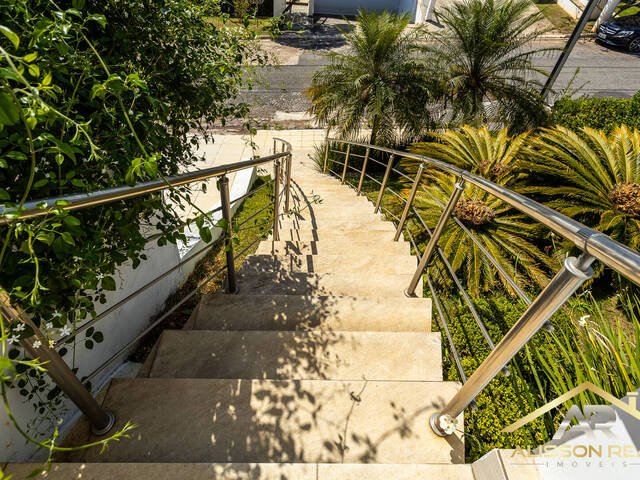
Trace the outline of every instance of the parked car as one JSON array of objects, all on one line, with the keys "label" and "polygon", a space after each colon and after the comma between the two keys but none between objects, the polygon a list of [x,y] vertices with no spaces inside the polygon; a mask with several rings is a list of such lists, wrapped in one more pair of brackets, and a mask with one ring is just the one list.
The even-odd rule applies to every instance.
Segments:
[{"label": "parked car", "polygon": [[598,29],[597,34],[597,40],[608,45],[618,47],[625,48],[634,53],[640,53],[640,14],[614,18],[601,24]]}]

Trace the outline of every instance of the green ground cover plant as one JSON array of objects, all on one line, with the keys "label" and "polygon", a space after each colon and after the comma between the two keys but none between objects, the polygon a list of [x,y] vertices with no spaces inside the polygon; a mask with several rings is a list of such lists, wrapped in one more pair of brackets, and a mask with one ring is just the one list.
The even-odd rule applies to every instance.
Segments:
[{"label": "green ground cover plant", "polygon": [[[194,148],[200,140],[211,139],[208,126],[247,116],[248,105],[236,99],[241,89],[251,84],[251,70],[268,60],[254,42],[255,34],[250,28],[220,29],[209,20],[214,17],[226,18],[216,0],[193,2],[185,0],[4,0],[0,5],[0,197],[3,217],[13,220],[22,212],[25,202],[55,196],[86,192],[177,174],[199,161]],[[14,303],[22,307],[48,338],[67,333],[96,314],[94,304],[105,301],[104,291],[116,289],[114,275],[118,267],[129,262],[134,268],[147,258],[143,252],[149,235],[159,233],[158,246],[184,239],[182,214],[178,206],[191,204],[188,187],[168,189],[165,197],[155,194],[71,213],[55,205],[41,205],[49,214],[37,219],[0,225],[0,285]],[[40,367],[11,346],[34,333],[28,325],[7,323],[2,318],[2,342],[9,347],[2,359],[9,374],[3,377],[3,389],[27,381],[19,390],[34,407],[39,418],[49,418],[29,434],[46,439],[54,430],[61,401],[60,391],[45,380]],[[59,352],[71,356],[77,340],[89,348],[103,339],[103,332],[91,328],[85,337],[74,340]],[[203,239],[210,238],[208,212],[198,211],[195,215]],[[55,438],[45,445],[55,451]]]}]

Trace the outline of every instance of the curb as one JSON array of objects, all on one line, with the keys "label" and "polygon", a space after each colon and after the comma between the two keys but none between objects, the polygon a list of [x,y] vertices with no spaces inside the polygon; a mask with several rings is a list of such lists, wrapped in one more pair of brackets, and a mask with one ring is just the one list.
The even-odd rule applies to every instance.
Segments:
[{"label": "curb", "polygon": [[[299,39],[310,40],[318,39],[333,40],[338,40],[344,37],[340,34],[332,34],[328,35],[318,34],[306,34],[296,35],[295,32],[286,32],[281,35],[292,35]],[[557,40],[568,40],[572,34],[551,34],[542,35],[537,39],[538,41]],[[587,41],[594,40],[597,34],[589,32],[590,33],[582,33],[578,41],[586,40]],[[269,35],[260,35],[256,37],[261,40],[277,40],[278,36],[274,38]]]}]

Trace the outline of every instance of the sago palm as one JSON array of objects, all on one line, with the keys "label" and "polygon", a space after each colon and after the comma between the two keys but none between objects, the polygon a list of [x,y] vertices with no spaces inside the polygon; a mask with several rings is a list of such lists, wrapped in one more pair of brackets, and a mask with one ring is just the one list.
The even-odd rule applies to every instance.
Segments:
[{"label": "sago palm", "polygon": [[[541,228],[507,204],[474,186],[467,185],[464,193],[455,208],[453,214],[516,282],[521,288],[542,287],[548,282],[548,272],[553,268],[553,260],[536,246],[535,242],[541,233]],[[439,240],[439,245],[455,271],[462,279],[470,293],[475,296],[501,286],[510,293],[514,293],[507,279],[502,276],[488,258],[461,227],[452,221],[449,221]],[[446,204],[453,190],[454,180],[431,186],[428,193],[421,192],[416,197],[415,204],[423,219],[430,228],[435,227],[442,212],[441,205]]]},{"label": "sago palm", "polygon": [[346,53],[333,52],[328,54],[331,63],[315,73],[308,93],[311,103],[309,111],[324,125],[335,128],[341,136],[354,138],[366,122],[371,129],[370,143],[392,144],[398,132],[414,138],[425,128],[429,118],[425,105],[428,91],[424,65],[424,57],[419,55],[422,28],[407,29],[410,19],[408,15],[398,16],[387,12],[377,13],[359,10],[357,19],[358,25],[353,31],[343,33],[349,49]]},{"label": "sago palm", "polygon": [[[453,213],[462,224],[494,258],[506,272],[523,287],[542,286],[546,284],[553,261],[535,244],[541,233],[541,228],[504,202],[471,185],[467,186]],[[477,129],[466,125],[459,129],[429,134],[439,141],[412,144],[412,151],[466,170],[505,186],[511,187],[516,179],[515,164],[524,149],[527,133],[511,138],[505,129],[493,133],[485,126]],[[455,221],[450,221],[445,228],[439,243],[457,274],[463,277],[470,292],[475,295],[500,285],[512,293],[512,287],[464,230]],[[432,229],[437,223],[440,215],[452,192],[454,181],[450,174],[443,174],[431,167],[423,182],[424,191],[419,190],[415,203],[427,225]],[[414,160],[405,160],[402,165],[408,173],[413,174],[419,163]]]},{"label": "sago palm", "polygon": [[504,184],[510,183],[514,175],[513,166],[527,139],[529,133],[524,133],[514,137],[510,136],[506,127],[494,133],[485,125],[477,129],[467,124],[458,129],[439,132],[433,132],[429,134],[435,141],[414,143],[407,149],[411,152],[419,154],[442,161],[483,177],[492,181]]},{"label": "sago palm", "polygon": [[541,12],[536,10],[532,12],[530,0],[463,0],[438,10],[438,17],[445,29],[432,37],[436,43],[430,47],[430,69],[439,86],[440,99],[451,112],[451,122],[456,123],[466,123],[478,126],[482,123],[491,120],[510,126],[519,132],[539,124],[546,116],[542,98],[538,93],[542,87],[539,78],[546,73],[533,65],[533,57],[548,49],[533,48],[531,43],[544,32],[535,26],[542,18]]},{"label": "sago palm", "polygon": [[604,132],[585,127],[579,133],[560,126],[552,128],[543,129],[538,136],[530,141],[530,147],[522,163],[523,168],[529,173],[535,173],[543,183],[521,189],[525,193],[536,193],[547,197],[549,206],[604,233],[636,250],[640,250],[640,132],[623,126],[616,127],[608,137]]}]

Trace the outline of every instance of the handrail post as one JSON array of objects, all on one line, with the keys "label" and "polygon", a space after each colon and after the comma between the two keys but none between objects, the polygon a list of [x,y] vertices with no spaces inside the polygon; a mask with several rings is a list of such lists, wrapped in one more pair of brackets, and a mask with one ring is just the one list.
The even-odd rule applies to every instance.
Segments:
[{"label": "handrail post", "polygon": [[521,349],[529,340],[562,306],[575,292],[581,285],[593,275],[593,271],[590,266],[595,258],[584,252],[579,258],[571,257],[566,258],[563,267],[533,302],[467,381],[447,404],[441,412],[432,415],[430,421],[432,430],[439,436],[446,436],[452,434],[454,430],[454,420],[471,402],[482,390]]},{"label": "handrail post", "polygon": [[341,180],[341,184],[344,184],[346,176],[347,171],[347,167],[350,154],[351,144],[348,144],[347,147],[342,175]]},{"label": "handrail post", "polygon": [[111,412],[104,409],[99,404],[55,350],[49,346],[49,341],[24,311],[18,307],[11,305],[9,295],[3,292],[0,296],[2,315],[10,321],[24,323],[34,331],[36,339],[41,343],[37,349],[31,339],[21,339],[20,344],[31,357],[45,363],[44,367],[51,378],[81,411],[88,419],[91,425],[92,433],[99,436],[107,433],[115,425],[115,415]]},{"label": "handrail post", "polygon": [[406,220],[414,199],[422,177],[425,166],[425,164],[421,163],[416,174],[410,193],[406,201],[405,207],[400,219],[394,238],[394,241],[398,241],[404,227]]},{"label": "handrail post", "polygon": [[281,167],[279,159],[274,162],[274,209],[273,232],[273,241],[279,241],[279,212],[280,178],[280,169]]},{"label": "handrail post", "polygon": [[224,230],[224,240],[226,257],[227,277],[227,289],[228,293],[237,293],[238,289],[236,280],[235,261],[233,252],[232,231],[232,220],[230,200],[229,189],[229,181],[228,176],[224,175],[219,178],[218,183],[220,192],[223,218],[226,220],[226,226]]},{"label": "handrail post", "polygon": [[421,258],[419,264],[405,293],[406,296],[413,296],[425,268],[436,246],[440,236],[444,228],[465,188],[465,183],[464,179],[460,179],[454,186],[454,190],[437,224]]},{"label": "handrail post", "polygon": [[326,140],[324,156],[323,172],[327,174],[328,162],[329,144],[329,140],[327,136]]},{"label": "handrail post", "polygon": [[357,195],[360,195],[367,165],[370,153],[370,149],[371,148],[367,147],[364,159],[361,173],[357,190]]},{"label": "handrail post", "polygon": [[378,196],[376,202],[374,213],[378,213],[383,196],[393,163],[395,158],[395,154],[392,154],[389,159],[385,172]]},{"label": "handrail post", "polygon": [[291,183],[292,165],[292,155],[290,152],[286,160],[287,164],[287,167],[285,191],[285,212],[289,212],[290,198],[290,187]]}]

